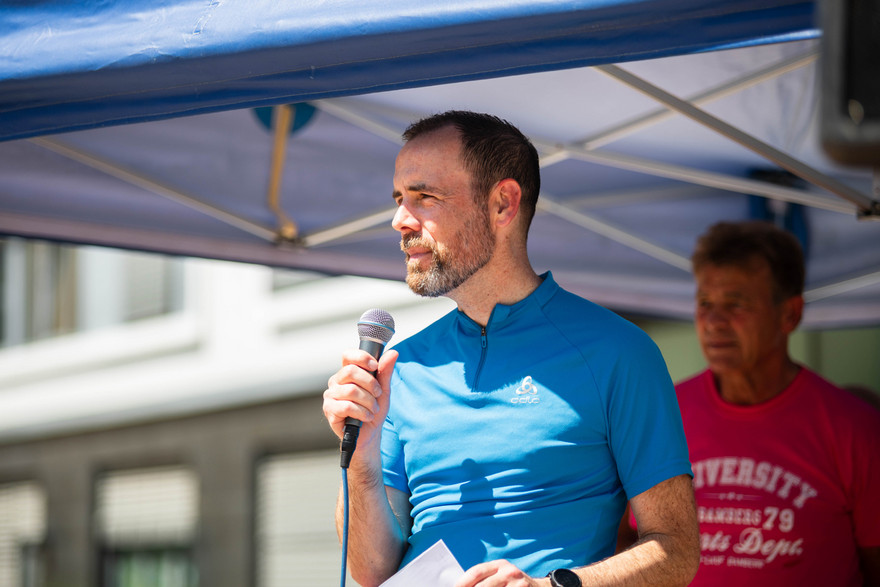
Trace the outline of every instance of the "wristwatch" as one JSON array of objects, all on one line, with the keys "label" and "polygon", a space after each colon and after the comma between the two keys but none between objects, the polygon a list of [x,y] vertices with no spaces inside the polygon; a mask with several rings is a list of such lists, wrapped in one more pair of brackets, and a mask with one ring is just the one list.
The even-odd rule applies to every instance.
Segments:
[{"label": "wristwatch", "polygon": [[582,587],[582,583],[578,575],[569,569],[565,568],[560,568],[550,572],[547,576],[550,578],[551,586],[554,587]]}]

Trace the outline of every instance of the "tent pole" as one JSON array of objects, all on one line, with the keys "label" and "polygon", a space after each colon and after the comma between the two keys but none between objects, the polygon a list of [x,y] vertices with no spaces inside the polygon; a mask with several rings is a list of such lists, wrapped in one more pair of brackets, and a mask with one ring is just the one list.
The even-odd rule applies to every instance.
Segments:
[{"label": "tent pole", "polygon": [[48,150],[145,190],[164,197],[242,230],[269,242],[274,242],[276,238],[275,232],[258,224],[206,203],[196,198],[148,177],[54,139],[40,137],[26,140]]},{"label": "tent pole", "polygon": [[327,229],[308,235],[302,238],[303,243],[307,248],[316,246],[340,239],[370,228],[372,228],[384,223],[390,224],[397,210],[396,205],[394,208],[388,209]]},{"label": "tent pole", "polygon": [[401,131],[382,124],[363,115],[359,114],[337,102],[332,100],[319,100],[312,103],[319,109],[329,113],[366,131],[390,141],[395,144],[402,145]]},{"label": "tent pole", "polygon": [[595,233],[599,234],[670,265],[689,272],[691,264],[687,258],[645,240],[637,237],[594,217],[559,203],[542,192],[537,203],[537,209],[560,217]]},{"label": "tent pole", "polygon": [[652,203],[673,200],[678,201],[701,197],[707,195],[703,187],[695,184],[689,185],[674,184],[656,188],[630,189],[624,190],[577,194],[571,194],[566,197],[567,204],[581,210],[609,207],[629,206],[648,202]]},{"label": "tent pole", "polygon": [[815,185],[819,186],[856,205],[860,213],[868,213],[874,206],[867,196],[746,133],[673,95],[617,66],[612,65],[596,66],[596,69],[645,94],[672,109],[738,143],[777,164],[794,174]]},{"label": "tent pole", "polygon": [[872,285],[880,282],[880,271],[865,274],[835,283],[811,289],[804,292],[804,299],[808,302],[812,302]]},{"label": "tent pole", "polygon": [[739,193],[759,195],[771,198],[847,214],[853,214],[853,205],[839,200],[820,196],[800,190],[779,186],[765,182],[716,173],[599,150],[591,150],[570,146],[566,147],[569,156],[586,161],[609,166],[721,189]]},{"label": "tent pole", "polygon": [[[810,51],[772,65],[768,67],[738,78],[686,99],[690,103],[697,105],[702,105],[724,97],[762,82],[779,76],[796,69],[810,64],[816,61],[818,50],[814,49]],[[597,148],[629,135],[639,130],[660,122],[674,115],[674,111],[667,107],[663,107],[620,124],[612,128],[575,142],[585,148]]]},{"label": "tent pole", "polygon": [[275,215],[278,223],[278,239],[285,241],[292,241],[296,239],[298,233],[298,229],[294,221],[290,219],[284,211],[280,203],[280,191],[287,139],[292,125],[293,113],[293,107],[285,104],[274,107],[272,111],[273,135],[273,144],[271,156],[269,183],[267,194],[268,205]]}]

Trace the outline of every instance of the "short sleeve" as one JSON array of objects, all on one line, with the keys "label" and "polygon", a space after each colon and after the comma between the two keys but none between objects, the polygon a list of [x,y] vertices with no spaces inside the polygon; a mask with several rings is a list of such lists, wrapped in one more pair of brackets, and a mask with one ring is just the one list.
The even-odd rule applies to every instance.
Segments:
[{"label": "short sleeve", "polygon": [[661,353],[650,339],[644,334],[620,360],[609,386],[608,424],[610,441],[621,482],[628,497],[633,497],[667,479],[683,474],[692,474],[680,410],[673,385]]},{"label": "short sleeve", "polygon": [[381,444],[381,448],[383,468],[383,476],[384,484],[406,493],[410,493],[405,470],[404,455],[403,448],[393,422],[387,417],[383,425]]}]

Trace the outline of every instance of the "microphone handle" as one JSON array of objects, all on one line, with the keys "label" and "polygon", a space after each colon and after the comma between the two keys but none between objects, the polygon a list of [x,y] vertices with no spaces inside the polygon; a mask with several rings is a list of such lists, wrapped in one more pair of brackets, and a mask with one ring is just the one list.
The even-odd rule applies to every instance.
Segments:
[{"label": "microphone handle", "polygon": [[[349,416],[345,421],[345,425],[340,447],[341,452],[340,465],[342,468],[347,469],[349,465],[357,444],[360,428],[362,422]],[[378,360],[383,352],[385,344],[379,341],[363,338],[360,341],[359,349],[367,351],[372,356]],[[375,376],[377,372],[373,371],[371,375]]]}]

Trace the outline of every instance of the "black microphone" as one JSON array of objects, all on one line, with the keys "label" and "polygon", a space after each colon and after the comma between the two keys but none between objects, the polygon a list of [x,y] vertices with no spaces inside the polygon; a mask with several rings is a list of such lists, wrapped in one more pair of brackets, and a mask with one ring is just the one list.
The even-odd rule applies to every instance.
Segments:
[{"label": "black microphone", "polygon": [[[359,349],[364,350],[378,360],[383,352],[385,346],[390,340],[394,333],[394,320],[388,312],[380,309],[370,309],[363,313],[357,324],[358,334],[360,341]],[[346,421],[340,447],[341,451],[340,466],[347,470],[356,447],[361,424],[359,420],[349,417]]]}]

